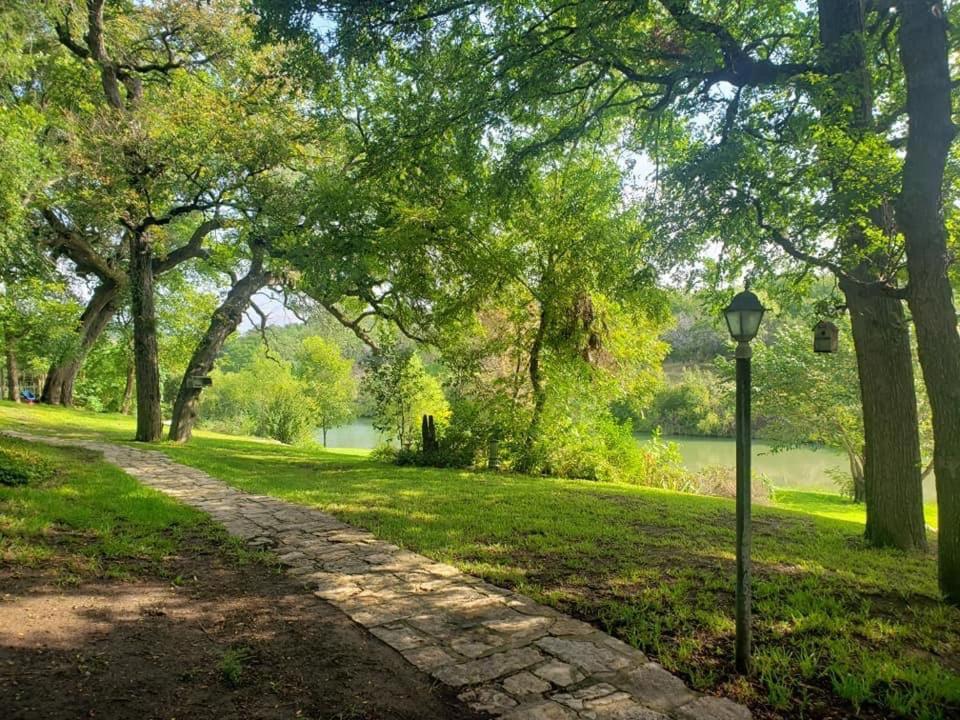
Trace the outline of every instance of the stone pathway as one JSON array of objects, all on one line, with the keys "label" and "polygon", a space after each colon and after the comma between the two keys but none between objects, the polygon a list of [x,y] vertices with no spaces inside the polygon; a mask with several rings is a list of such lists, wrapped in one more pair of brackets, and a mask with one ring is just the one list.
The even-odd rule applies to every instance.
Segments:
[{"label": "stone pathway", "polygon": [[726,699],[697,694],[643,653],[606,634],[517,593],[501,589],[449,566],[392,545],[318,510],[269,497],[242,492],[198,470],[175,463],[161,453],[102,442],[3,431],[21,439],[94,450],[138,480],[207,513],[250,545],[274,551],[291,574],[435,679],[461,690],[460,696],[470,707],[510,720],[744,720],[752,717],[747,709]]}]

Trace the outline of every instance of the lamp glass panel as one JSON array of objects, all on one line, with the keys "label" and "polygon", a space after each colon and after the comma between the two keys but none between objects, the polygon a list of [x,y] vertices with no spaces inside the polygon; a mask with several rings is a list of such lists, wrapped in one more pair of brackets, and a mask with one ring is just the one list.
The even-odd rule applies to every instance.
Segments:
[{"label": "lamp glass panel", "polygon": [[741,311],[732,310],[725,313],[725,316],[729,331],[732,337],[736,340],[740,340],[741,330]]},{"label": "lamp glass panel", "polygon": [[763,310],[745,310],[740,313],[741,317],[740,322],[741,330],[745,339],[749,340],[757,336],[763,314]]}]

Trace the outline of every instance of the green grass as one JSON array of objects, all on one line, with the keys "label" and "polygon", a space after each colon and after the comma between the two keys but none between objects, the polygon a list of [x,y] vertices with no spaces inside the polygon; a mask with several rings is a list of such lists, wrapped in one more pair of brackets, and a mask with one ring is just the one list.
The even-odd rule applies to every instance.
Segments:
[{"label": "green grass", "polygon": [[0,485],[0,556],[5,567],[19,572],[28,568],[49,572],[58,583],[71,584],[92,577],[125,577],[143,572],[162,573],[162,559],[176,551],[185,536],[195,534],[214,536],[217,529],[204,515],[143,486],[116,468],[103,462],[94,454],[76,449],[54,448],[0,437],[0,454],[17,458],[26,468],[43,467],[50,470],[24,484],[11,487]]},{"label": "green grass", "polygon": [[[242,489],[319,507],[380,536],[589,619],[652,654],[668,668],[682,673],[696,688],[715,690],[791,716],[841,716],[863,708],[879,716],[942,718],[960,713],[960,612],[939,602],[934,556],[865,548],[862,539],[862,510],[836,496],[779,491],[779,506],[754,509],[754,600],[756,673],[749,683],[732,674],[734,547],[733,502],[631,486],[517,476],[389,466],[356,454],[325,452],[315,447],[290,447],[244,438],[201,433],[187,446],[160,445],[173,459],[205,470]],[[0,425],[104,434],[117,440],[131,437],[131,419],[46,408],[17,409],[0,404]]]},{"label": "green grass", "polygon": [[[784,489],[775,489],[774,504],[781,508],[798,511],[817,516],[861,524],[865,524],[866,511],[864,504],[855,504],[848,499],[838,494]],[[925,522],[934,529],[938,528],[937,507],[936,503],[926,503],[924,507]]]}]

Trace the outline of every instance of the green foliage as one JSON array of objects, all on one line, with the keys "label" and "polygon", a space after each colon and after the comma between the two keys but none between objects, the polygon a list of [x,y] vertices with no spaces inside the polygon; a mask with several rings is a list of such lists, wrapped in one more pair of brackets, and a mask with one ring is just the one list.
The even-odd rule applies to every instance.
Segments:
[{"label": "green foliage", "polygon": [[295,341],[290,348],[291,360],[281,359],[260,345],[253,354],[235,355],[230,365],[235,371],[215,370],[212,374],[213,386],[202,395],[200,417],[203,425],[233,433],[248,433],[277,440],[289,444],[307,439],[318,426],[324,432],[350,419],[354,415],[357,385],[352,373],[352,361],[342,356],[337,345],[319,336],[309,336]]},{"label": "green foliage", "polygon": [[290,444],[306,439],[315,426],[314,411],[306,385],[296,377],[290,364],[283,361],[269,359],[262,354],[251,365],[236,373],[225,373],[218,371],[212,372],[213,386],[202,395],[200,417],[205,426],[237,433],[248,433]]},{"label": "green foliage", "polygon": [[589,147],[567,157],[546,159],[515,192],[490,191],[501,218],[484,250],[484,262],[495,270],[487,293],[469,318],[446,328],[439,345],[454,407],[449,441],[443,440],[449,460],[482,461],[485,445],[493,438],[500,442],[502,465],[529,472],[596,478],[620,477],[635,482],[648,482],[651,475],[628,431],[615,421],[610,406],[626,398],[642,404],[654,389],[666,346],[657,338],[667,317],[664,297],[654,289],[644,254],[649,238],[636,213],[620,202],[626,179],[620,169]]},{"label": "green foliage", "polygon": [[812,442],[854,452],[860,452],[863,430],[856,359],[848,323],[840,319],[841,334],[838,353],[818,354],[813,352],[812,327],[797,319],[782,323],[769,343],[754,343],[753,376],[755,385],[763,391],[756,393],[754,404],[756,414],[765,417],[765,433],[786,445]]},{"label": "green foliage", "polygon": [[240,686],[246,669],[252,657],[251,650],[243,645],[239,647],[231,647],[224,651],[218,664],[218,669],[224,681],[230,686],[235,688]]},{"label": "green foliage", "polygon": [[[309,316],[306,323],[272,326],[266,330],[271,354],[295,364],[303,342],[307,337],[321,337],[326,342],[336,346],[342,356],[357,362],[369,352],[350,330],[344,327],[324,311]],[[264,340],[259,330],[251,330],[233,335],[226,343],[222,353],[217,362],[218,367],[225,372],[236,372],[248,365],[261,353]]]},{"label": "green foliage", "polygon": [[733,401],[731,387],[715,371],[699,368],[688,368],[683,370],[678,380],[669,381],[657,391],[651,404],[636,422],[639,430],[646,432],[658,427],[665,435],[730,436],[733,431]]},{"label": "green foliage", "polygon": [[59,279],[50,280],[37,276],[11,280],[0,285],[0,346],[12,351],[22,372],[26,371],[35,376],[45,372],[53,356],[72,345],[74,338],[73,330],[79,311],[79,305],[69,292],[65,282]]},{"label": "green foliage", "polygon": [[318,336],[311,336],[302,341],[296,372],[297,376],[304,384],[310,400],[313,405],[313,416],[323,435],[323,443],[326,444],[327,431],[350,420],[354,415],[357,396],[357,382],[353,375],[353,364],[351,360],[343,357],[336,345]]},{"label": "green foliage", "polygon": [[175,270],[165,273],[157,289],[156,303],[157,307],[158,338],[162,384],[161,392],[164,403],[172,404],[179,389],[180,383],[194,349],[206,330],[212,314],[218,304],[216,293],[193,273]]},{"label": "green foliage", "polygon": [[31,103],[34,98],[30,83],[38,69],[37,57],[33,50],[46,42],[35,36],[33,29],[39,18],[39,9],[27,0],[9,0],[0,10],[0,263],[5,277],[32,266],[37,254],[27,239],[30,206],[34,197],[57,169],[52,156],[43,149],[42,134],[45,124],[43,109]]},{"label": "green foliage", "polygon": [[663,338],[670,346],[667,362],[673,364],[701,364],[712,363],[716,356],[726,353],[729,335],[719,314],[711,312],[712,307],[705,302],[706,298],[690,293],[673,291],[669,293],[673,325],[663,333]]},{"label": "green foliage", "polygon": [[[132,338],[132,324],[127,317],[120,317],[114,321],[89,353],[77,378],[74,394],[74,400],[77,405],[95,411],[119,412],[124,399],[123,395],[126,388],[127,374],[132,368],[133,361]],[[165,328],[161,327],[161,332],[165,334]]]},{"label": "green foliage", "polygon": [[657,434],[649,443],[639,443],[629,422],[619,422],[601,408],[596,414],[590,413],[589,404],[583,404],[572,416],[565,413],[549,414],[544,423],[543,438],[535,449],[544,472],[553,475],[609,482],[618,482],[677,490],[693,491],[676,444],[662,441]]},{"label": "green foliage", "polygon": [[364,382],[373,402],[374,411],[373,422],[376,429],[384,433],[388,441],[396,441],[401,450],[409,450],[417,443],[423,415],[433,415],[440,435],[450,415],[450,410],[439,381],[427,373],[419,356],[410,346],[394,344],[370,357]]}]

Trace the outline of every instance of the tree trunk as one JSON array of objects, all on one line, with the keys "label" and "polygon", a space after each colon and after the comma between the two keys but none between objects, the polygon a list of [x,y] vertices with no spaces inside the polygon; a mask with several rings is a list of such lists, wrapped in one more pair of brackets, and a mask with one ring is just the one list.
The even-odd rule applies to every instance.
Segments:
[{"label": "tree trunk", "polygon": [[5,349],[6,355],[7,387],[8,399],[16,403],[20,403],[19,388],[19,372],[14,349],[8,338]]},{"label": "tree trunk", "polygon": [[865,502],[864,459],[863,461],[862,452],[855,451],[852,446],[845,442],[844,447],[847,454],[852,481],[852,498],[854,503],[860,504]]},{"label": "tree trunk", "polygon": [[133,398],[133,392],[135,385],[135,366],[132,359],[128,361],[126,373],[126,379],[120,409],[121,414],[129,415],[131,411]]},{"label": "tree trunk", "polygon": [[130,270],[131,304],[133,324],[135,376],[137,405],[137,416],[136,441],[155,442],[162,437],[162,423],[159,368],[154,295],[154,282],[152,258],[152,245],[145,233],[131,231],[128,238],[130,249]]},{"label": "tree trunk", "polygon": [[922,494],[920,443],[910,337],[901,301],[847,279],[840,281],[850,313],[858,368],[864,424],[864,483],[867,520],[865,537],[871,545],[896,547],[905,550],[926,549],[926,541]]},{"label": "tree trunk", "polygon": [[540,435],[543,413],[546,403],[546,391],[544,387],[541,369],[542,350],[548,321],[546,310],[541,307],[538,327],[531,348],[528,368],[534,404],[524,443],[524,450],[518,468],[522,472],[529,472],[535,466],[534,457],[535,447]]},{"label": "tree trunk", "polygon": [[170,441],[184,442],[190,439],[196,418],[196,408],[203,388],[195,380],[209,373],[227,338],[236,330],[254,294],[271,281],[272,275],[263,268],[263,250],[255,250],[250,272],[233,285],[226,298],[214,313],[209,326],[194,352],[184,374],[174,406],[169,436]]},{"label": "tree trunk", "polygon": [[[866,505],[866,539],[873,546],[892,546],[907,550],[926,548],[922,493],[920,443],[910,337],[901,301],[875,288],[879,279],[876,269],[884,267],[889,259],[882,254],[864,257],[870,245],[865,233],[854,225],[840,244],[845,258],[857,258],[845,276],[839,278],[850,314],[858,366],[864,427],[864,497]],[[825,120],[855,139],[874,132],[872,82],[867,59],[863,0],[818,0],[820,38],[823,46],[822,62],[829,71],[833,93],[827,94],[821,108]],[[883,202],[866,212],[854,206],[846,208],[847,213],[886,231],[891,229],[889,205]],[[833,190],[841,196],[849,190],[837,180]]]},{"label": "tree trunk", "polygon": [[946,162],[956,130],[951,121],[951,92],[946,21],[942,4],[922,0],[903,0],[901,6],[900,53],[906,80],[909,127],[901,193],[897,205],[897,222],[905,238],[909,284],[908,300],[916,328],[919,359],[931,407],[934,442],[934,458],[939,520],[938,543],[940,588],[949,603],[960,606],[960,335],[948,271],[950,259],[943,213],[942,187]]},{"label": "tree trunk", "polygon": [[322,429],[322,437],[323,447],[326,448],[327,446],[327,429],[325,425]]},{"label": "tree trunk", "polygon": [[106,279],[98,285],[80,318],[80,324],[78,329],[79,345],[55,362],[49,370],[42,390],[41,401],[48,404],[73,405],[73,393],[75,381],[85,359],[115,313],[120,293],[120,286],[114,280]]},{"label": "tree trunk", "polygon": [[857,473],[853,477],[853,500],[855,504],[861,504],[865,503],[866,495],[866,487],[865,480],[863,475],[862,468],[859,468]]}]

